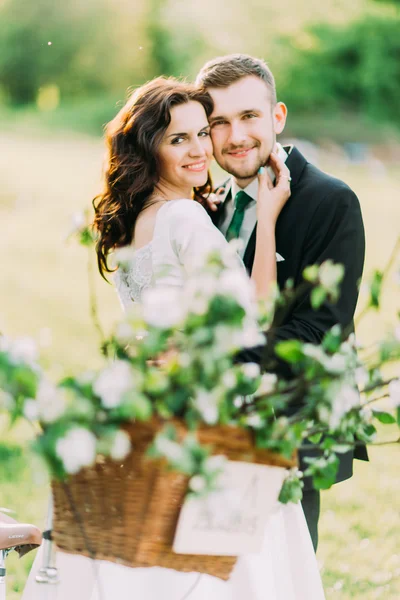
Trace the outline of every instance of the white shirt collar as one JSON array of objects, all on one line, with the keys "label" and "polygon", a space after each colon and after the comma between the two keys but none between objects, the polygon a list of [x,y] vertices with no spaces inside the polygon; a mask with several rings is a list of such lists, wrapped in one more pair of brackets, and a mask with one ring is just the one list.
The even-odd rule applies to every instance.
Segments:
[{"label": "white shirt collar", "polygon": [[[258,192],[258,179],[257,177],[249,184],[243,189],[255,202],[257,200]],[[276,143],[278,157],[285,162],[287,161],[288,155],[287,153],[281,145],[282,144]],[[231,185],[232,199],[234,199],[238,191],[242,190],[238,185],[232,176],[231,178]],[[275,175],[271,167],[267,167],[268,172],[273,182],[275,181]]]}]

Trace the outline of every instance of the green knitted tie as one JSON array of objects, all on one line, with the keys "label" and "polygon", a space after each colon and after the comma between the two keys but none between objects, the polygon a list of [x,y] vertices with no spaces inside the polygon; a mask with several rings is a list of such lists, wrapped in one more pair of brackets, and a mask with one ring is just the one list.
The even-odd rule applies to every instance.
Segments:
[{"label": "green knitted tie", "polygon": [[246,207],[253,199],[247,194],[243,191],[239,191],[236,195],[234,200],[235,208],[232,219],[227,230],[226,235],[226,239],[229,241],[234,238],[238,238],[243,221]]}]

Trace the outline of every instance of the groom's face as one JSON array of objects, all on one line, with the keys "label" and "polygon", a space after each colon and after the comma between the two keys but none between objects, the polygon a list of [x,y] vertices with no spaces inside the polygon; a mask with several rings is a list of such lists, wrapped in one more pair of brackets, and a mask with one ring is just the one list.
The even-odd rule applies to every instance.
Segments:
[{"label": "groom's face", "polygon": [[[276,141],[276,134],[283,130],[286,113],[286,109],[281,103],[272,104],[270,91],[265,82],[254,76],[247,76],[225,88],[207,88],[214,102],[214,110],[209,119],[215,159],[223,169],[234,176],[242,186],[250,182],[256,175],[259,168],[267,163],[271,152],[274,148]],[[282,123],[281,106],[284,107],[284,118]]]}]

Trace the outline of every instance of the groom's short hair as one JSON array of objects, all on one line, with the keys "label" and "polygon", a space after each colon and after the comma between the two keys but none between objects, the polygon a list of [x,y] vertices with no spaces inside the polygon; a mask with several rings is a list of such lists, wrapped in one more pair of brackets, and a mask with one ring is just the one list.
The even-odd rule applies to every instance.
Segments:
[{"label": "groom's short hair", "polygon": [[196,84],[204,88],[220,88],[227,87],[245,77],[250,76],[256,76],[265,82],[270,92],[272,104],[276,104],[277,99],[275,81],[273,74],[267,65],[263,60],[244,54],[232,54],[213,59],[206,63],[200,71],[196,79]]}]

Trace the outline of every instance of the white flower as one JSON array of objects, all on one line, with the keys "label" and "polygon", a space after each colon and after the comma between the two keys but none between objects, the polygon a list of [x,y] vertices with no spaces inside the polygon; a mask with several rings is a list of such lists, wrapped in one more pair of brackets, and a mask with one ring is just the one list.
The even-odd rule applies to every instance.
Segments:
[{"label": "white flower", "polygon": [[197,273],[186,280],[184,288],[184,296],[185,300],[190,302],[195,297],[200,294],[203,297],[209,299],[213,297],[216,293],[218,284],[218,279],[216,275],[208,272],[200,272],[202,273]]},{"label": "white flower", "polygon": [[263,422],[259,414],[255,413],[254,414],[248,415],[246,419],[246,424],[251,427],[257,429],[263,426]]},{"label": "white flower", "polygon": [[26,364],[31,366],[35,365],[38,359],[38,352],[36,342],[32,338],[26,337],[22,337],[20,338],[16,338],[11,344],[8,351],[10,359],[14,364]]},{"label": "white flower", "polygon": [[346,357],[338,353],[326,358],[324,362],[324,366],[327,371],[334,374],[338,374],[343,373],[346,369],[347,365],[347,361]]},{"label": "white flower", "polygon": [[205,466],[206,470],[211,472],[216,471],[222,470],[225,468],[227,460],[225,456],[221,455],[215,455],[206,459]]},{"label": "white flower", "polygon": [[194,399],[194,405],[199,412],[206,424],[212,425],[216,423],[218,419],[219,412],[218,411],[218,398],[215,392],[210,392],[206,390],[202,389],[198,389],[196,395]]},{"label": "white flower", "polygon": [[23,412],[26,419],[30,421],[34,421],[38,420],[39,416],[39,412],[38,405],[37,401],[31,398],[27,398],[24,402],[23,408]]},{"label": "white flower", "polygon": [[72,225],[76,231],[81,229],[81,228],[85,226],[86,220],[85,213],[82,211],[77,212],[73,213],[72,218]]},{"label": "white flower", "polygon": [[131,442],[128,434],[124,431],[120,430],[115,435],[113,443],[110,451],[110,455],[112,459],[117,460],[123,460],[129,453],[131,449]]},{"label": "white flower", "polygon": [[361,366],[356,369],[355,374],[355,378],[357,385],[364,389],[367,385],[369,381],[369,374],[367,370],[362,366]]},{"label": "white flower", "polygon": [[222,383],[227,389],[231,389],[234,388],[237,382],[236,376],[234,372],[232,371],[228,371],[226,372],[225,372],[222,378]]},{"label": "white flower", "polygon": [[326,360],[327,356],[324,351],[320,346],[312,344],[304,344],[303,347],[303,351],[304,355],[305,355],[316,360],[322,364],[324,364]]},{"label": "white flower", "polygon": [[218,293],[224,295],[228,295],[234,298],[243,309],[249,314],[255,314],[254,290],[251,281],[245,272],[238,269],[225,269],[222,273],[218,281]]},{"label": "white flower", "polygon": [[236,351],[241,347],[241,341],[240,337],[242,334],[242,330],[238,330],[224,325],[216,325],[214,329],[214,333],[215,347],[216,354],[223,354]]},{"label": "white flower", "polygon": [[258,388],[255,393],[255,396],[258,397],[272,393],[275,390],[277,382],[277,378],[276,374],[270,373],[264,373],[261,378],[261,382]]},{"label": "white flower", "polygon": [[187,312],[192,312],[201,315],[207,312],[210,300],[214,297],[217,291],[217,277],[209,273],[197,273],[186,280],[183,290],[183,303]]},{"label": "white flower", "polygon": [[353,349],[357,349],[359,347],[358,344],[357,339],[354,332],[350,334],[347,340],[348,343]]},{"label": "white flower", "polygon": [[156,438],[155,444],[158,451],[170,461],[173,462],[180,462],[184,457],[184,452],[182,447],[178,443],[171,440],[165,437],[159,436],[161,437]]},{"label": "white flower", "polygon": [[327,372],[334,374],[339,374],[345,372],[350,365],[350,363],[354,361],[356,356],[351,346],[346,341],[341,347],[341,351],[331,355],[326,354],[322,347],[314,344],[303,344],[303,351],[305,355],[319,362]]},{"label": "white flower", "polygon": [[93,391],[100,397],[102,404],[105,408],[111,409],[119,406],[123,400],[123,395],[134,385],[132,370],[128,362],[121,360],[117,360],[101,372],[93,386]]},{"label": "white flower", "polygon": [[396,379],[398,380],[393,380],[389,383],[388,387],[390,399],[390,402],[393,408],[397,408],[400,407],[400,379]]},{"label": "white flower", "polygon": [[242,407],[245,401],[245,399],[243,396],[239,396],[239,395],[235,397],[233,401],[233,405],[237,408],[238,408]]},{"label": "white flower", "polygon": [[201,492],[205,489],[206,485],[206,481],[204,477],[200,475],[194,475],[189,481],[189,487],[192,491],[197,493]]},{"label": "white flower", "polygon": [[96,438],[93,433],[82,427],[74,427],[67,432],[65,436],[57,441],[56,446],[56,453],[62,462],[66,472],[70,474],[75,474],[83,467],[90,466],[94,463],[96,456]]},{"label": "white flower", "polygon": [[360,399],[358,390],[348,383],[338,383],[331,385],[329,390],[332,406],[331,413],[329,419],[329,427],[334,430],[339,426],[340,422],[345,415],[355,407],[360,405]]},{"label": "white flower", "polygon": [[36,399],[38,407],[38,414],[40,419],[46,423],[51,423],[57,420],[64,414],[66,407],[66,401],[64,391],[58,388],[48,380],[42,378],[39,383],[36,394]]},{"label": "white flower", "polygon": [[209,300],[204,297],[198,296],[194,298],[193,299],[190,305],[190,311],[193,313],[201,316],[206,314],[209,304]]},{"label": "white flower", "polygon": [[330,260],[326,260],[328,261],[323,262],[319,268],[319,280],[322,287],[329,291],[336,287],[342,279],[344,274],[344,268],[342,264],[335,264]]},{"label": "white flower", "polygon": [[395,327],[394,334],[395,339],[400,342],[400,325],[399,325]]},{"label": "white flower", "polygon": [[266,344],[266,339],[259,329],[256,321],[250,318],[246,318],[242,324],[242,328],[235,333],[235,340],[237,344],[237,347],[242,348],[256,347],[257,346]]},{"label": "white flower", "polygon": [[142,297],[143,307],[143,317],[146,323],[152,326],[162,329],[168,329],[180,325],[183,321],[186,315],[181,289],[172,287],[157,287],[155,288],[149,288],[144,292]]},{"label": "white flower", "polygon": [[122,344],[126,344],[134,338],[135,333],[133,328],[128,322],[122,322],[117,325],[115,333],[115,337],[118,342]]},{"label": "white flower", "polygon": [[245,376],[246,377],[250,379],[255,379],[260,376],[260,367],[257,363],[251,362],[242,365],[242,370]]},{"label": "white flower", "polygon": [[372,409],[368,406],[364,406],[360,411],[360,415],[364,422],[371,424],[373,420],[373,413]]}]

